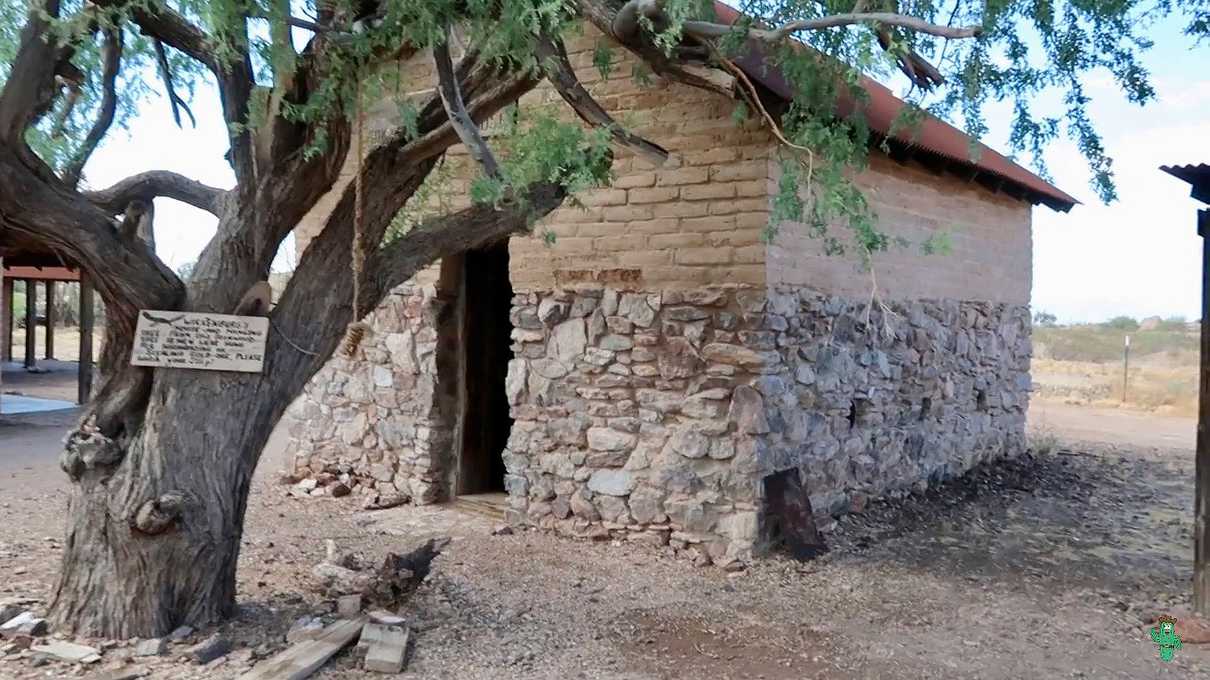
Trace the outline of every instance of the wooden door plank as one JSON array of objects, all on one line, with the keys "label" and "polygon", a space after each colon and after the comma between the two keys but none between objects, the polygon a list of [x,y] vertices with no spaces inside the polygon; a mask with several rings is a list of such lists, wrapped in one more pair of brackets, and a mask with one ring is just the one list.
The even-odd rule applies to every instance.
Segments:
[{"label": "wooden door plank", "polygon": [[354,619],[339,621],[328,626],[319,637],[296,644],[255,667],[250,671],[241,676],[238,680],[302,680],[316,671],[333,656],[356,639],[365,623],[365,616]]}]

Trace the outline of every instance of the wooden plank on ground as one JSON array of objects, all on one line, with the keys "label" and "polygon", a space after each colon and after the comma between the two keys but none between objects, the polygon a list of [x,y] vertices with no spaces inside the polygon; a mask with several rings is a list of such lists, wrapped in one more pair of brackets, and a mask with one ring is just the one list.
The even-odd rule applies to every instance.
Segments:
[{"label": "wooden plank on ground", "polygon": [[399,673],[403,670],[406,651],[410,635],[410,628],[403,626],[392,626],[370,623],[366,623],[363,632],[363,637],[368,637],[371,641],[366,652],[364,666],[365,670],[389,673]]},{"label": "wooden plank on ground", "polygon": [[365,622],[364,616],[353,619],[339,621],[328,626],[319,637],[296,644],[255,667],[250,671],[241,676],[238,680],[301,680],[311,675],[339,651],[353,642],[358,636]]}]

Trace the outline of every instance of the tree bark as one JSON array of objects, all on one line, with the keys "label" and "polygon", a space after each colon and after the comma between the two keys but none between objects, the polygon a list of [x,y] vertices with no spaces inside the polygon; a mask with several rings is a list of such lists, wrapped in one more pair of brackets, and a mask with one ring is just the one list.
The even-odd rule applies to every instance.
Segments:
[{"label": "tree bark", "polygon": [[[257,395],[264,380],[261,376],[177,370],[158,383],[141,428],[126,445],[106,451],[106,441],[97,433],[91,443],[76,441],[75,452],[65,452],[68,471],[74,478],[67,515],[67,536],[61,574],[52,607],[57,623],[80,634],[122,638],[162,635],[183,624],[199,626],[217,622],[233,614],[236,588],[235,577],[250,479],[275,422]],[[105,464],[114,458],[120,459],[115,467]]]}]

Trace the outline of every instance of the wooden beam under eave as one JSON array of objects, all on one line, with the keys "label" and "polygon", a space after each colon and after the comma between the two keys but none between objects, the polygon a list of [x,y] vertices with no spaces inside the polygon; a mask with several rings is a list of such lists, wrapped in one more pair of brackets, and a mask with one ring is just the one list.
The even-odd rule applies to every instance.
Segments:
[{"label": "wooden beam under eave", "polygon": [[1207,567],[1210,562],[1210,268],[1210,210],[1201,210],[1197,213],[1198,233],[1202,240],[1202,274],[1199,373],[1199,397],[1195,463],[1194,590],[1194,611],[1204,617],[1210,615],[1210,571]]},{"label": "wooden beam under eave", "polygon": [[974,178],[975,183],[979,184],[994,193],[999,193],[1004,187],[1005,181],[1002,177],[988,173],[979,172]]},{"label": "wooden beam under eave", "polygon": [[5,277],[16,279],[53,281],[78,281],[80,276],[78,271],[64,267],[9,266],[4,272]]}]

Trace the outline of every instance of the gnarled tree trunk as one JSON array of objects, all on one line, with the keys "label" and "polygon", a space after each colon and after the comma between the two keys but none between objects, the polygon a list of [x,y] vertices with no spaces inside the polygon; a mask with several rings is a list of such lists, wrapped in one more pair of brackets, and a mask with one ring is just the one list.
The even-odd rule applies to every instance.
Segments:
[{"label": "gnarled tree trunk", "polygon": [[[313,39],[293,59],[275,59],[267,122],[249,126],[255,83],[246,22],[211,35],[166,3],[99,0],[67,10],[85,35],[63,45],[50,25],[63,11],[60,0],[39,0],[31,8],[18,51],[0,91],[0,245],[52,251],[87,273],[107,306],[107,332],[99,388],[77,428],[68,435],[60,464],[72,481],[65,552],[51,613],[64,630],[106,637],[159,636],[179,625],[207,625],[230,615],[235,604],[237,564],[250,481],[266,441],[285,409],[338,346],[350,323],[365,316],[390,290],[436,260],[523,232],[561,203],[572,178],[561,159],[525,186],[509,186],[493,205],[479,204],[425,220],[394,240],[385,239],[390,224],[451,146],[464,142],[493,181],[504,177],[477,125],[533,89],[544,75],[580,118],[609,131],[615,142],[658,162],[665,150],[622,129],[578,81],[553,23],[530,37],[541,64],[483,58],[473,43],[456,65],[445,42],[430,45],[440,92],[429,93],[407,125],[360,153],[355,183],[344,188],[318,236],[309,244],[279,302],[268,314],[271,322],[262,374],[139,368],[128,364],[139,310],[233,313],[252,286],[262,286],[283,239],[335,184],[350,148],[356,113],[324,86],[355,58],[354,80],[383,63],[402,63],[425,46],[383,39],[352,55],[342,47],[356,30],[374,30],[382,15],[378,2],[360,3],[356,17],[343,7],[321,7],[316,22],[292,20],[272,22],[275,40],[294,50],[287,22],[315,31]],[[226,192],[162,170],[136,174],[102,191],[80,191],[77,186],[89,156],[114,122],[123,47],[121,30],[104,29],[91,12],[116,8],[121,21],[204,66],[218,84],[236,187]],[[64,170],[54,171],[28,145],[25,133],[55,106],[64,82],[80,87],[85,75],[71,63],[81,42],[103,42],[102,102],[86,142]],[[130,229],[120,229],[114,217],[157,197],[172,198],[216,215],[218,228],[185,285]],[[668,77],[700,87],[717,87],[669,58],[647,35],[621,35],[621,41]],[[607,33],[620,0],[579,0],[580,13]],[[586,149],[568,150],[584,156],[590,176],[603,177],[612,159]],[[298,113],[316,102],[324,120],[300,120]]]},{"label": "gnarled tree trunk", "polygon": [[161,635],[184,623],[195,625],[219,621],[232,613],[235,600],[235,577],[250,479],[274,424],[256,410],[258,377],[188,371],[191,375],[158,388],[139,433],[120,451],[121,463],[115,468],[82,469],[73,484],[67,515],[67,541],[53,607],[57,620],[83,633],[116,637]]}]

